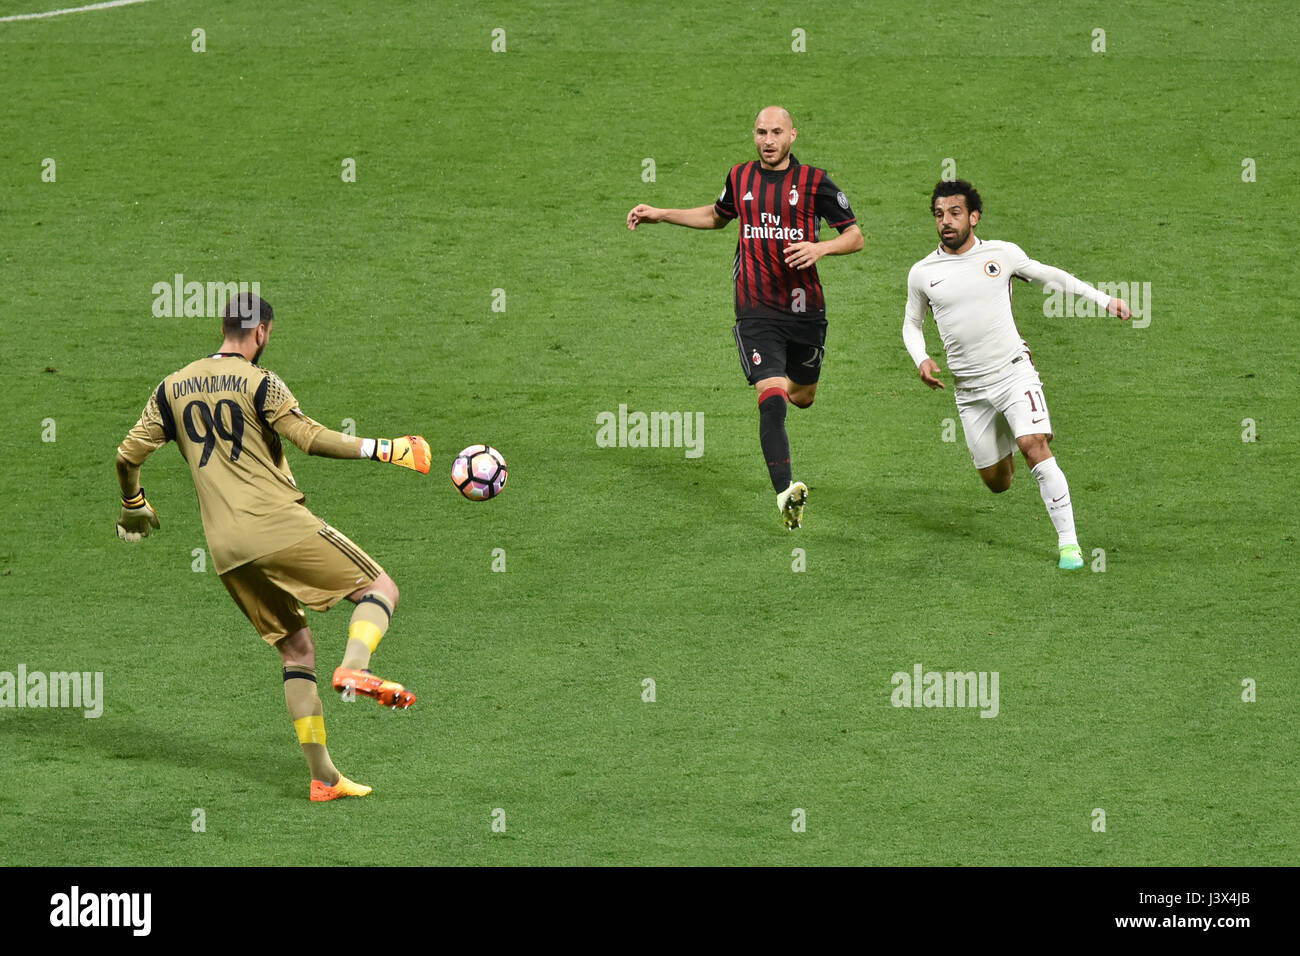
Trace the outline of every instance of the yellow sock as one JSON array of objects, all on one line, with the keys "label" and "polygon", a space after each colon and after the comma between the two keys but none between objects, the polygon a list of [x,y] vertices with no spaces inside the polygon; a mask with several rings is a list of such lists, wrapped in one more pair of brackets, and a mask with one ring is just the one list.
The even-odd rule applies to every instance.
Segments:
[{"label": "yellow sock", "polygon": [[363,670],[368,668],[371,657],[388,628],[393,609],[386,598],[373,591],[358,601],[349,625],[349,637],[342,666],[345,668]]},{"label": "yellow sock", "polygon": [[284,683],[286,702],[304,755],[308,763],[312,778],[333,786],[339,780],[339,773],[331,760],[326,747],[326,736],[323,718],[323,708],[317,692],[315,670],[296,666],[284,669]]}]

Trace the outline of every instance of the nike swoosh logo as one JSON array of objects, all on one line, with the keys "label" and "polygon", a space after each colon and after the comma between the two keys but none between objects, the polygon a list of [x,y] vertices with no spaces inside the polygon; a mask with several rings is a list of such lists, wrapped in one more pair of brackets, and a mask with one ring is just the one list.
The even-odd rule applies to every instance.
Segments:
[{"label": "nike swoosh logo", "polygon": [[945,281],[944,279],[940,279],[940,280],[931,281],[930,283],[930,287],[933,287],[943,281]]},{"label": "nike swoosh logo", "polygon": [[1067,495],[1063,495],[1057,498],[1052,499],[1054,503],[1058,502],[1068,495],[1068,492]]},{"label": "nike swoosh logo", "polygon": [[1031,423],[1033,424],[1037,424],[1045,420],[1045,418],[1039,418],[1037,419],[1033,419]]}]

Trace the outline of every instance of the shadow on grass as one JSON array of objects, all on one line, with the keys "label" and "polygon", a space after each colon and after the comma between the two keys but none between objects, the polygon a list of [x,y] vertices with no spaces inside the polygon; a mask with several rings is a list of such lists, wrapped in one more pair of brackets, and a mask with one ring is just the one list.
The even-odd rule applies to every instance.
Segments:
[{"label": "shadow on grass", "polygon": [[[129,716],[84,719],[80,713],[63,710],[10,711],[0,722],[0,749],[17,756],[34,749],[38,752],[17,758],[27,765],[40,760],[76,760],[80,752],[90,750],[109,760],[142,761],[148,764],[164,763],[190,771],[211,771],[225,779],[271,789],[277,794],[302,798],[307,788],[305,766],[299,754],[290,752],[291,738],[281,726],[265,728],[265,747],[236,745],[246,739],[238,729],[226,738],[215,730],[209,735],[190,733],[175,725],[160,729]],[[267,751],[276,742],[284,742],[283,755],[268,756]]]}]

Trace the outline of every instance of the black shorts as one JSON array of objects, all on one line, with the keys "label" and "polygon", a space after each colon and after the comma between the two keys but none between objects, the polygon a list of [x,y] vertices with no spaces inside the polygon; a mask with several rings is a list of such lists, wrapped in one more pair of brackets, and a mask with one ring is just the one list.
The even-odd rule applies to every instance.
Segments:
[{"label": "black shorts", "polygon": [[785,376],[797,384],[805,385],[818,383],[825,350],[824,345],[827,328],[826,319],[787,320],[764,318],[740,318],[733,328],[743,372],[751,386],[766,378]]}]

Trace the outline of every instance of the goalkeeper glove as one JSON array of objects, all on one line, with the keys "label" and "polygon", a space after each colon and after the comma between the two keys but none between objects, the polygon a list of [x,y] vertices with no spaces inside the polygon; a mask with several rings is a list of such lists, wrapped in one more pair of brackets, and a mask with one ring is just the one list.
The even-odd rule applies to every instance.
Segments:
[{"label": "goalkeeper glove", "polygon": [[422,436],[405,436],[394,440],[377,439],[372,457],[377,460],[403,466],[424,474],[429,474],[431,459],[430,450],[427,442]]},{"label": "goalkeeper glove", "polygon": [[117,536],[126,542],[136,542],[149,535],[149,527],[159,528],[160,524],[155,512],[145,497],[144,491],[142,487],[133,498],[122,497],[123,506],[116,525]]}]

